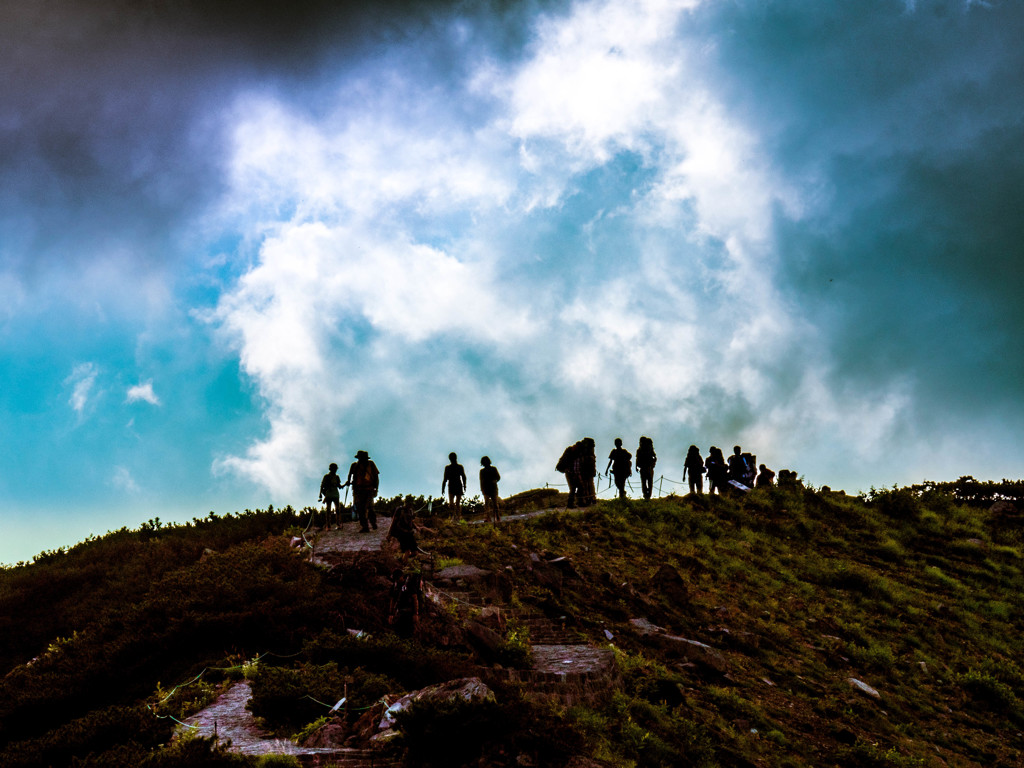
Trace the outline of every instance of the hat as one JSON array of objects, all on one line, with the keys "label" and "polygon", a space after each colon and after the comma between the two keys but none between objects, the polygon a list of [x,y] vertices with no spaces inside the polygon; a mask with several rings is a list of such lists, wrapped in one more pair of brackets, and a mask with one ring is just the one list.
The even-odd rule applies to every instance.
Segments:
[{"label": "hat", "polygon": [[360,450],[355,454],[355,458],[359,459],[360,458],[369,458],[369,457],[368,453],[364,450]]}]

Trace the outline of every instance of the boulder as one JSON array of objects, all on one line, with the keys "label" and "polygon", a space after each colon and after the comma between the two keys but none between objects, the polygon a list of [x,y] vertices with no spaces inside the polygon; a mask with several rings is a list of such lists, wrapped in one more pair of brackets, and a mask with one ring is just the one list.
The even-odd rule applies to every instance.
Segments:
[{"label": "boulder", "polygon": [[479,582],[488,579],[492,574],[492,572],[472,565],[464,564],[459,565],[454,565],[443,569],[435,574],[435,579],[452,582],[460,581],[471,582]]},{"label": "boulder", "polygon": [[848,678],[847,680],[848,684],[856,690],[872,698],[879,699],[880,697],[880,693],[869,685],[855,678]]},{"label": "boulder", "polygon": [[688,660],[710,668],[724,674],[728,668],[727,660],[722,652],[706,644],[674,635],[664,634],[655,636],[660,645],[668,650],[679,654]]},{"label": "boulder", "polygon": [[403,696],[392,704],[385,710],[378,726],[379,730],[392,729],[396,722],[396,714],[406,709],[414,703],[448,703],[461,699],[468,702],[478,702],[494,700],[494,692],[478,677],[456,679],[427,687]]},{"label": "boulder", "polygon": [[343,723],[338,718],[334,718],[323,726],[307,737],[302,742],[302,746],[313,748],[339,748],[343,746],[350,733]]},{"label": "boulder", "polygon": [[493,655],[499,652],[504,645],[505,641],[502,635],[478,621],[470,620],[465,625],[467,633],[482,646],[487,651]]},{"label": "boulder", "polygon": [[661,634],[666,632],[665,629],[652,623],[645,618],[634,618],[629,620],[629,622],[640,635],[648,635]]}]

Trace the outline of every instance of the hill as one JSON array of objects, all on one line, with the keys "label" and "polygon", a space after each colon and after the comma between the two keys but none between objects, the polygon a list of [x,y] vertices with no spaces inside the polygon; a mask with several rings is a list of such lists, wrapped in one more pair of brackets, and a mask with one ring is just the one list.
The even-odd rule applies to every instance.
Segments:
[{"label": "hill", "polygon": [[[232,754],[199,737],[168,743],[179,721],[206,705],[232,680],[249,677],[255,694],[250,706],[270,732],[287,736],[319,722],[343,688],[353,720],[382,696],[472,675],[483,676],[496,695],[483,704],[413,708],[402,718],[399,759],[408,765],[669,766],[1014,766],[1024,760],[1024,670],[1021,665],[1024,550],[1014,498],[1020,484],[980,484],[966,477],[955,483],[876,491],[863,498],[799,487],[764,489],[734,498],[684,497],[599,503],[587,510],[559,510],[553,491],[535,491],[512,499],[507,512],[554,507],[550,513],[495,525],[422,518],[420,568],[432,595],[414,639],[401,640],[387,623],[388,575],[403,564],[395,551],[360,552],[315,565],[289,541],[307,525],[308,513],[270,509],[164,527],[155,519],[0,572],[0,766],[256,765],[258,757]],[[537,695],[539,634],[554,627],[559,637],[614,656],[615,675],[579,696]],[[510,620],[496,643],[473,628],[483,596],[500,604]],[[460,566],[474,566],[479,579],[451,578]],[[407,502],[426,508],[426,500],[405,498],[382,503],[385,510]]]}]

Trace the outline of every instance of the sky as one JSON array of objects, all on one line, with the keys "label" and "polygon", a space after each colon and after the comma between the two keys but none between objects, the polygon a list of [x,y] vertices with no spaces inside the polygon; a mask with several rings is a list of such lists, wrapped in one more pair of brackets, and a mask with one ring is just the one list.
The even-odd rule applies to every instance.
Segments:
[{"label": "sky", "polygon": [[501,471],[503,495],[562,481],[554,466],[565,445],[592,435],[602,464],[617,435],[633,451],[641,434],[653,437],[664,491],[678,490],[687,446],[742,446],[773,469],[792,468],[809,484],[858,491],[931,480],[1020,478],[1024,450],[1024,153],[1024,3],[953,0],[646,0],[343,3],[320,1],[41,0],[0,6],[0,562],[8,563],[156,517],[177,521],[268,506],[312,506],[329,461],[346,468],[358,449],[367,449],[381,470],[381,494],[438,493],[447,454],[456,450],[472,481],[485,453]]}]

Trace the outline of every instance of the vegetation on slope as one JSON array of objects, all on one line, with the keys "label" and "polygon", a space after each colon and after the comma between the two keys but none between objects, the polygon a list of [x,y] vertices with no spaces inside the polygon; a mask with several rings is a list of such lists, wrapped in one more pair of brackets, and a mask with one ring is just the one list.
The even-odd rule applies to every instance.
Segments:
[{"label": "vegetation on slope", "polygon": [[[923,487],[877,491],[862,499],[798,488],[759,490],[740,498],[674,497],[651,501],[603,502],[588,510],[560,512],[496,527],[434,521],[424,546],[436,555],[500,572],[514,603],[538,606],[598,643],[615,646],[622,682],[604,705],[563,710],[529,704],[513,686],[500,690],[497,708],[473,713],[474,733],[463,761],[476,766],[481,753],[495,766],[524,753],[555,767],[577,752],[609,765],[1007,766],[1020,764],[1024,747],[1024,670],[1020,667],[1024,546],[1013,506],[996,513],[939,483]],[[267,652],[267,717],[295,730],[319,712],[290,705],[286,690],[311,691],[324,678],[343,676],[367,699],[393,684],[405,690],[463,674],[477,661],[460,641],[456,617],[438,610],[411,644],[394,640],[382,618],[391,556],[383,553],[331,572],[309,566],[282,534],[306,522],[290,509],[203,520],[167,529],[153,520],[139,531],[123,530],[0,573],[0,765],[250,765],[253,759],[227,755],[200,741],[161,750],[175,724],[149,711],[156,693],[212,667],[225,668]],[[467,735],[462,713],[423,713],[411,724],[410,762],[431,765],[433,749]],[[573,566],[556,585],[529,568],[530,552],[565,555]],[[699,642],[719,653],[701,660],[673,637]],[[353,626],[372,632],[375,643],[354,646],[345,631]],[[181,715],[194,693],[185,689],[171,701]],[[665,631],[645,635],[631,619],[643,619]],[[851,685],[851,677],[878,691],[878,699]]]}]

